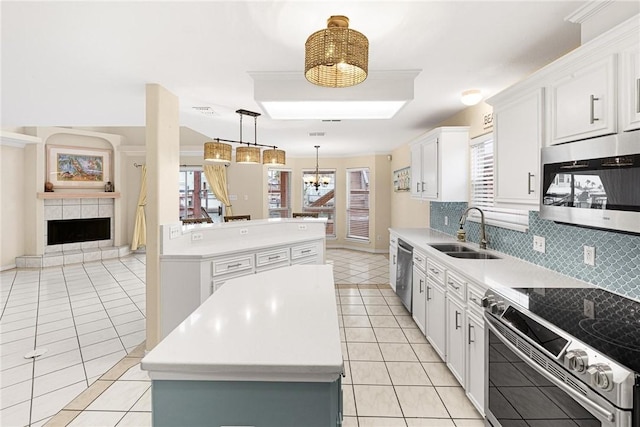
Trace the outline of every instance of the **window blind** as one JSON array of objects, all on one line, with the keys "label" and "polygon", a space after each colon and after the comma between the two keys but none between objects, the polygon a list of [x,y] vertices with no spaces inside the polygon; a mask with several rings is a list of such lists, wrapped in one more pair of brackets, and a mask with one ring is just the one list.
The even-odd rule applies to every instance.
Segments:
[{"label": "window blind", "polygon": [[347,237],[357,239],[369,239],[369,168],[363,168],[361,169],[349,169],[347,172],[347,205]]},{"label": "window blind", "polygon": [[[528,211],[496,207],[494,200],[494,145],[492,133],[471,140],[470,153],[471,163],[470,177],[471,183],[470,206],[476,206],[482,209],[485,213],[485,219],[487,223],[505,228],[513,228],[518,230],[525,231],[528,226]],[[469,218],[476,221],[480,221],[480,215],[475,211],[471,211]]]}]

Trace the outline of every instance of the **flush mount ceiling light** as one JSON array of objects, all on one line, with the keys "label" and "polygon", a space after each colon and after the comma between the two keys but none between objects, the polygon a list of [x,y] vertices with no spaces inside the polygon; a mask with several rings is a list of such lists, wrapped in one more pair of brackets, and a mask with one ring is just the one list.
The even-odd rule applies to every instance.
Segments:
[{"label": "flush mount ceiling light", "polygon": [[463,92],[462,93],[461,98],[461,102],[466,105],[469,106],[475,105],[480,102],[481,98],[482,100],[482,95],[481,91],[476,89],[471,89],[473,90],[467,90]]},{"label": "flush mount ceiling light", "polygon": [[[236,141],[217,138],[213,141],[204,143],[204,160],[207,162],[217,162],[229,164],[231,161],[231,145],[220,141],[247,145],[236,148],[236,162],[243,164],[256,164],[260,163],[261,151],[261,147],[268,147],[271,149],[265,151],[262,163],[276,165],[285,165],[285,151],[277,149],[277,146],[266,145],[257,143],[257,117],[261,115],[260,113],[240,109],[235,111],[240,115],[240,140]],[[246,115],[254,118],[254,142],[250,143],[242,140],[243,118]]]},{"label": "flush mount ceiling light", "polygon": [[327,28],[316,32],[309,36],[305,44],[305,76],[308,81],[316,85],[325,87],[340,88],[357,85],[367,79],[368,69],[368,55],[369,43],[367,38],[362,33],[348,28],[349,20],[346,16],[337,15],[330,17],[327,21]]},{"label": "flush mount ceiling light", "polygon": [[388,71],[370,71],[366,85],[352,87],[339,91],[328,90],[318,86],[310,85],[299,72],[249,72],[254,81],[254,98],[263,111],[273,120],[307,120],[390,119],[405,105],[414,98],[414,81],[421,70],[390,70]]}]

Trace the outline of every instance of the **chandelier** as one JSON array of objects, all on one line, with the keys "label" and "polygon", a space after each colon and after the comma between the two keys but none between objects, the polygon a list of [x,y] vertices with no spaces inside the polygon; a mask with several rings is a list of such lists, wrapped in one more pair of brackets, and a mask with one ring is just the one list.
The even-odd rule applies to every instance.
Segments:
[{"label": "chandelier", "polygon": [[[213,162],[229,164],[231,160],[232,145],[226,143],[234,143],[243,145],[236,149],[236,163],[247,164],[256,164],[260,163],[260,158],[262,153],[262,164],[285,165],[286,161],[286,156],[285,151],[279,150],[277,146],[266,145],[257,143],[257,117],[261,115],[260,113],[240,109],[235,111],[240,115],[240,140],[238,141],[217,138],[204,144],[204,160],[208,162]],[[250,116],[254,118],[254,143],[244,142],[242,139],[243,121],[243,116]],[[268,149],[261,153],[261,147],[268,147]]]},{"label": "chandelier", "polygon": [[367,78],[368,70],[368,55],[369,43],[367,38],[362,33],[348,28],[349,20],[346,16],[339,15],[330,17],[327,21],[327,28],[313,33],[307,40],[305,44],[305,76],[308,81],[319,86],[339,88],[353,86],[362,82]]},{"label": "chandelier", "polygon": [[308,176],[304,179],[304,183],[306,187],[314,186],[317,192],[321,186],[326,188],[331,181],[329,177],[323,176],[321,177],[319,172],[318,155],[318,150],[321,146],[317,145],[313,147],[316,149],[316,161],[315,176]]}]

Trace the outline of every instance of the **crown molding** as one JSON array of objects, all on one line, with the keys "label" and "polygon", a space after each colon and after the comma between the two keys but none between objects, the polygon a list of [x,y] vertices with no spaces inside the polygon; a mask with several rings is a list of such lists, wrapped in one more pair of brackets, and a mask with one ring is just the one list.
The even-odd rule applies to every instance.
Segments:
[{"label": "crown molding", "polygon": [[38,137],[11,132],[5,131],[1,131],[0,138],[0,145],[20,148],[24,148],[28,144],[33,144],[42,143],[42,139]]},{"label": "crown molding", "polygon": [[572,13],[566,16],[564,20],[572,23],[581,24],[599,13],[613,2],[612,0],[590,0],[581,6]]}]

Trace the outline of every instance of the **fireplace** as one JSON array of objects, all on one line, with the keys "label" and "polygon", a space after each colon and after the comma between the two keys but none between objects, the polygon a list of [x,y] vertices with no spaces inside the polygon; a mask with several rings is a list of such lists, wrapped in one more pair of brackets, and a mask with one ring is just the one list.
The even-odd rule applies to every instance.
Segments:
[{"label": "fireplace", "polygon": [[78,219],[56,220],[49,220],[47,223],[47,245],[53,245],[71,243],[75,243],[104,240],[109,240],[111,237],[111,218],[94,218]]}]

